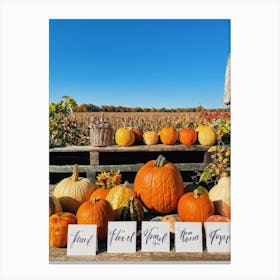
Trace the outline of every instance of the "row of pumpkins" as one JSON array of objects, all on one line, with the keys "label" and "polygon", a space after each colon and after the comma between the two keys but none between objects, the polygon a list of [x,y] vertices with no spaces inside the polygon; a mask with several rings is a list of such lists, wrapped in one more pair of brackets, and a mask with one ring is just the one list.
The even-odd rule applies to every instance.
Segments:
[{"label": "row of pumpkins", "polygon": [[77,164],[74,167],[72,176],[64,179],[57,184],[50,198],[49,217],[49,242],[51,247],[65,247],[67,244],[67,232],[68,224],[96,224],[98,240],[104,240],[107,236],[108,222],[113,220],[130,221],[142,221],[144,216],[144,207],[149,211],[158,214],[166,214],[173,213],[177,210],[180,220],[187,222],[225,221],[229,221],[230,217],[230,177],[222,177],[217,184],[208,192],[204,187],[199,187],[192,191],[185,193],[182,176],[179,171],[173,163],[169,162],[161,155],[155,160],[151,160],[141,167],[138,171],[135,178],[133,188],[128,186],[128,182],[113,187],[109,189],[105,189],[94,184],[90,180],[86,178],[79,177]]},{"label": "row of pumpkins", "polygon": [[130,146],[134,144],[139,144],[143,143],[147,145],[156,144],[160,141],[164,144],[171,145],[175,144],[179,140],[180,143],[186,145],[192,145],[198,141],[202,145],[216,145],[216,132],[211,126],[201,125],[195,129],[186,127],[181,129],[177,132],[175,128],[171,126],[169,127],[163,127],[158,133],[154,131],[143,131],[136,127],[120,128],[117,129],[115,135],[115,141],[117,145],[122,146]]}]

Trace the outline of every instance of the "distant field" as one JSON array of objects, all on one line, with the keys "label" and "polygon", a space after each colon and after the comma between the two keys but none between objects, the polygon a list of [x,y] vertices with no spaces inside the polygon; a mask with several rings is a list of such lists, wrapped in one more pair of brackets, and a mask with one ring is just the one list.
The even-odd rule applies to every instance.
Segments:
[{"label": "distant field", "polygon": [[[105,121],[109,121],[112,125],[114,129],[123,126],[138,126],[144,130],[152,130],[157,131],[164,126],[168,125],[172,125],[178,127],[176,128],[183,127],[191,123],[198,125],[208,120],[220,118],[230,118],[230,113],[228,112],[165,112],[105,112],[103,116]],[[99,119],[102,113],[98,112],[74,112],[75,116],[78,121],[83,122],[86,126],[90,124],[92,119]]]}]

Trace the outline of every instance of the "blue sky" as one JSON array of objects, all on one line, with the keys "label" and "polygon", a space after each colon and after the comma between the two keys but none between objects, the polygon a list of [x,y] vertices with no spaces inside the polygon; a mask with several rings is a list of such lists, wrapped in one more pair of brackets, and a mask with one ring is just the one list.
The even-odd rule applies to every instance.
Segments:
[{"label": "blue sky", "polygon": [[180,107],[194,107],[201,105],[206,108],[224,108],[222,101],[224,86],[224,78],[227,59],[230,49],[230,20],[225,19],[193,20],[180,19],[160,20],[136,20],[132,19],[124,20],[115,19],[93,20],[60,20],[52,19],[49,25],[50,46],[49,51],[49,80],[50,102],[59,102],[64,95],[69,95],[76,100],[79,105],[83,103],[92,104],[99,106],[104,105],[135,107],[175,108]]}]

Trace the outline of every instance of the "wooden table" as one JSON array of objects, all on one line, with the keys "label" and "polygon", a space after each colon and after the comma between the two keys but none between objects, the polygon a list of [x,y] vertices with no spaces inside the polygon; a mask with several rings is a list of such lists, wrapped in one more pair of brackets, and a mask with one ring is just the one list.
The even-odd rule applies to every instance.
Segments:
[{"label": "wooden table", "polygon": [[206,248],[202,253],[176,253],[174,247],[170,252],[164,253],[159,253],[141,252],[141,250],[137,250],[136,253],[117,253],[119,254],[108,253],[102,249],[98,252],[96,256],[66,256],[66,248],[50,248],[49,253],[49,259],[50,263],[85,262],[97,262],[101,263],[108,262],[129,263],[134,262],[132,263],[158,262],[207,262],[230,263],[230,253],[208,253]]}]

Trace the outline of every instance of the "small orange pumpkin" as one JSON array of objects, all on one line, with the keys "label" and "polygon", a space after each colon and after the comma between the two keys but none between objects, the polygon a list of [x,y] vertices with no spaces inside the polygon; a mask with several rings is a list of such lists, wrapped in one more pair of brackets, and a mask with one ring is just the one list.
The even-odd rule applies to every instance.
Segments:
[{"label": "small orange pumpkin", "polygon": [[152,160],[148,162],[143,166],[139,169],[136,175],[134,183],[134,190],[139,198],[146,208],[156,213],[166,214],[171,212],[176,209],[179,198],[183,195],[184,191],[183,179],[180,172],[174,164],[170,162],[167,162],[166,158],[161,155],[156,160]]},{"label": "small orange pumpkin", "polygon": [[99,199],[106,199],[106,197],[110,190],[110,188],[107,188],[101,187],[97,189],[92,193],[92,194],[89,200],[93,200],[94,198]]},{"label": "small orange pumpkin", "polygon": [[194,144],[197,140],[197,133],[194,129],[185,127],[187,128],[182,128],[179,132],[179,139],[180,143],[186,145],[190,145]]},{"label": "small orange pumpkin", "polygon": [[141,144],[143,141],[143,132],[140,128],[136,127],[132,127],[131,129],[135,135],[135,142],[133,143],[137,144]]},{"label": "small orange pumpkin", "polygon": [[97,234],[98,240],[102,240],[106,239],[107,235],[108,226],[108,222],[114,220],[114,212],[110,203],[107,201],[103,199],[92,199],[94,200],[89,200],[85,202],[79,207],[76,215],[78,224],[96,224],[97,228]]},{"label": "small orange pumpkin", "polygon": [[199,195],[198,191],[194,190],[193,192],[190,192],[183,195],[179,200],[177,208],[179,216],[184,222],[204,222],[208,219],[207,218],[214,214],[215,209],[214,208],[213,202],[209,199],[208,195],[204,194]]},{"label": "small orange pumpkin", "polygon": [[163,144],[171,145],[175,144],[178,138],[178,134],[175,128],[173,127],[163,127],[160,131],[160,139]]},{"label": "small orange pumpkin", "polygon": [[60,247],[58,248],[66,247],[67,245],[68,225],[71,224],[76,224],[77,220],[75,215],[69,212],[61,212],[53,214],[49,218],[49,245],[52,247]]}]

